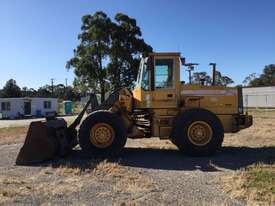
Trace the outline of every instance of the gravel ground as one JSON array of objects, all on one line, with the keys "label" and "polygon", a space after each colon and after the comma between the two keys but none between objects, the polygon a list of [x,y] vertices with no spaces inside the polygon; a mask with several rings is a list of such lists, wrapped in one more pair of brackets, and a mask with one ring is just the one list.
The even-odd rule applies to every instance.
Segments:
[{"label": "gravel ground", "polygon": [[[78,206],[93,205],[106,206],[111,205],[128,206],[141,205],[155,205],[216,206],[236,206],[247,205],[244,200],[231,198],[223,189],[222,177],[232,172],[256,163],[275,164],[275,140],[272,128],[275,126],[274,120],[266,117],[257,117],[252,127],[236,134],[227,134],[222,149],[212,157],[196,158],[187,157],[181,153],[168,141],[160,140],[156,138],[137,140],[128,140],[127,145],[122,155],[115,159],[109,159],[90,157],[82,153],[80,149],[76,148],[71,155],[63,159],[58,159],[46,162],[42,164],[27,167],[14,165],[16,156],[22,144],[0,144],[0,205],[39,205],[43,206],[68,205]],[[21,141],[26,134],[19,134],[22,136]]]},{"label": "gravel ground", "polygon": [[166,148],[159,149],[155,148],[146,148],[150,142],[154,143],[161,140],[156,139],[153,139],[142,142],[142,140],[131,140],[127,142],[127,147],[120,158],[107,160],[87,156],[77,149],[67,158],[46,162],[45,164],[28,167],[14,165],[15,158],[18,151],[22,144],[4,145],[0,146],[0,155],[5,158],[0,158],[0,191],[2,191],[2,197],[0,194],[0,204],[3,205],[157,205],[246,205],[242,200],[233,199],[223,192],[220,182],[220,178],[224,173],[241,168],[256,162],[275,162],[275,151],[274,147],[266,148],[225,147],[213,157],[209,158],[194,158],[186,157],[176,150],[166,142]]}]

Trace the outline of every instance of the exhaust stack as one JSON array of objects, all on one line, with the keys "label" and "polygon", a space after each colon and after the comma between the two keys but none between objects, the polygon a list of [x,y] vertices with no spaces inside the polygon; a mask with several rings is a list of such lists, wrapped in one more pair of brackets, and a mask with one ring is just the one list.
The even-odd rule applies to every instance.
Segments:
[{"label": "exhaust stack", "polygon": [[216,63],[210,63],[209,66],[212,66],[212,86],[215,86],[216,84]]}]

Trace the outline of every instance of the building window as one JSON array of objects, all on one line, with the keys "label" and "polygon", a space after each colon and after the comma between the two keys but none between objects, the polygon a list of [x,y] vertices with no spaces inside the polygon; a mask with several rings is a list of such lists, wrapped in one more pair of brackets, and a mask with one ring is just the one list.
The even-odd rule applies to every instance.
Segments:
[{"label": "building window", "polygon": [[10,102],[2,102],[1,105],[1,110],[4,111],[10,111],[11,110],[11,106]]},{"label": "building window", "polygon": [[44,109],[51,109],[51,101],[44,101]]},{"label": "building window", "polygon": [[156,59],[155,64],[155,87],[156,89],[167,88],[173,88],[174,86],[174,63],[173,59]]}]

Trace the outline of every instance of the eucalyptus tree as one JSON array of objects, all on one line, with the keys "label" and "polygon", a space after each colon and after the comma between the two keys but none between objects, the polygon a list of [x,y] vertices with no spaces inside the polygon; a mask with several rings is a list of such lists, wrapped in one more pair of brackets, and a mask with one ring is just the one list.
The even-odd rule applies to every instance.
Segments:
[{"label": "eucalyptus tree", "polygon": [[112,84],[114,88],[123,87],[132,87],[137,75],[140,57],[141,54],[146,54],[152,51],[152,47],[146,43],[142,38],[142,32],[135,19],[121,13],[117,13],[115,17],[115,22],[112,23],[111,30],[111,38],[112,42],[109,55],[110,59],[110,63],[108,65],[108,75]]},{"label": "eucalyptus tree", "polygon": [[69,68],[74,68],[74,72],[78,78],[85,80],[85,83],[92,87],[96,84],[98,89],[99,88],[101,96],[101,101],[104,101],[105,97],[106,89],[106,84],[105,80],[107,75],[106,67],[104,64],[107,60],[108,55],[111,41],[110,36],[111,21],[109,17],[102,11],[98,11],[93,15],[86,15],[82,17],[82,21],[81,32],[78,37],[80,43],[74,51],[74,57],[68,61],[66,67]]},{"label": "eucalyptus tree", "polygon": [[142,35],[141,30],[137,25],[136,20],[124,14],[120,13],[116,14],[113,22],[104,12],[100,11],[92,15],[86,15],[82,17],[82,23],[81,32],[78,37],[80,41],[80,43],[74,51],[74,57],[69,60],[66,65],[68,69],[73,68],[76,75],[76,78],[74,84],[81,93],[83,93],[83,89],[92,91],[101,94],[101,101],[104,101],[106,90],[115,89],[121,87],[131,87],[136,78],[138,71],[139,60],[141,54],[145,54],[152,51],[152,47],[145,43],[144,39],[141,38]]}]

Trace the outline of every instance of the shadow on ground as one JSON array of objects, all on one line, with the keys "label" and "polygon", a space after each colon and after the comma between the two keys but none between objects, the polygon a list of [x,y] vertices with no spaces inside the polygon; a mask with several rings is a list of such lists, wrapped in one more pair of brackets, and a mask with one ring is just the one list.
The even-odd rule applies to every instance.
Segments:
[{"label": "shadow on ground", "polygon": [[212,156],[208,157],[189,157],[176,150],[170,150],[146,148],[126,148],[121,156],[117,158],[96,157],[84,153],[80,150],[74,150],[67,158],[52,161],[45,164],[45,166],[51,164],[52,167],[68,166],[73,167],[79,167],[83,169],[94,167],[104,159],[108,159],[111,162],[119,162],[121,165],[139,168],[171,170],[185,170],[218,171],[222,169],[226,169],[235,170],[246,167],[250,165],[258,163],[273,164],[275,163],[275,147],[263,147],[259,148],[243,147],[223,147],[219,152]]}]

